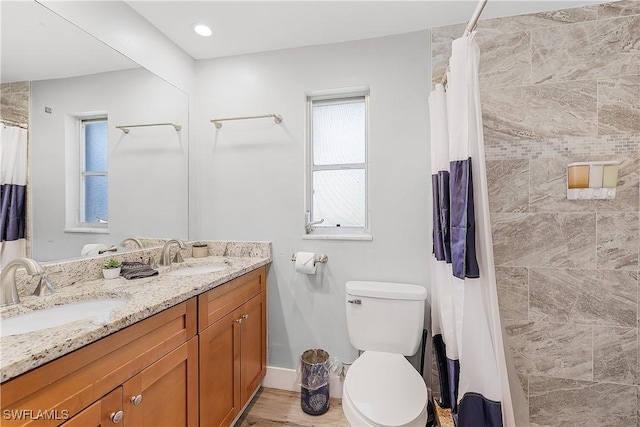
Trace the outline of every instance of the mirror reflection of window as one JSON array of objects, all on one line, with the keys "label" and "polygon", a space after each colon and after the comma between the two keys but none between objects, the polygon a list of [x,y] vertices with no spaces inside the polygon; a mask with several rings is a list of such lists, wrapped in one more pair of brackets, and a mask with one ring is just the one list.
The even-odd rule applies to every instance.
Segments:
[{"label": "mirror reflection of window", "polygon": [[81,161],[80,176],[80,186],[81,190],[79,208],[81,224],[108,224],[108,129],[106,117],[92,119],[80,119],[81,130],[80,135],[80,157]]}]

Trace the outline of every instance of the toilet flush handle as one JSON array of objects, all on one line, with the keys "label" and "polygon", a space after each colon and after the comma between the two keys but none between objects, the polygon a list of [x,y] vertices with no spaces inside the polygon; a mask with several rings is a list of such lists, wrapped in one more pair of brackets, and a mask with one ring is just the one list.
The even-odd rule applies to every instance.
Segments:
[{"label": "toilet flush handle", "polygon": [[361,304],[361,300],[359,299],[355,299],[353,300],[348,300],[348,303],[359,305]]}]

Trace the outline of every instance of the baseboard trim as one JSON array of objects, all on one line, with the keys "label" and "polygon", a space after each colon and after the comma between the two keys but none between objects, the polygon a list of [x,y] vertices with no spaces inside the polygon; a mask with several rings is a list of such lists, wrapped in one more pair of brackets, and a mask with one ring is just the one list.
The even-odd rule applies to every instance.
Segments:
[{"label": "baseboard trim", "polygon": [[[297,382],[297,370],[284,368],[268,366],[266,375],[263,384],[264,387],[272,388],[291,391],[300,392],[300,386]],[[330,397],[335,398],[341,398],[343,383],[339,375],[331,375],[329,389]]]}]

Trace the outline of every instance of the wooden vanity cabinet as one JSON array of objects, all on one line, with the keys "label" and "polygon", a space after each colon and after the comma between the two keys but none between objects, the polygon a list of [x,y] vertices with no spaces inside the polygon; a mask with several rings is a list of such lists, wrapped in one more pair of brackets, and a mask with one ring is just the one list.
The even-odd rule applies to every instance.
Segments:
[{"label": "wooden vanity cabinet", "polygon": [[197,400],[198,400],[197,376],[198,338],[194,337],[123,384],[124,407],[124,427],[154,426],[181,427],[194,426],[198,424]]},{"label": "wooden vanity cabinet", "polygon": [[117,388],[70,419],[62,424],[61,427],[105,427],[116,426],[121,427],[124,414],[122,410],[123,399],[122,394],[122,387]]},{"label": "wooden vanity cabinet", "polygon": [[[6,382],[0,386],[1,426],[47,426],[86,427],[109,426],[136,427],[229,426],[260,385],[266,373],[266,267],[262,267],[170,308]],[[44,417],[36,417],[38,411],[47,411]],[[23,414],[12,418],[6,414]]]},{"label": "wooden vanity cabinet", "polygon": [[[179,395],[188,400],[188,422],[183,425],[197,425],[197,372],[196,299],[193,298],[119,331],[6,382],[1,385],[0,400],[4,426],[56,426],[67,422],[69,426],[82,425],[104,425],[103,412],[125,412],[121,425],[126,426],[129,417],[135,422],[150,419],[145,408],[142,417],[132,410],[129,416],[128,400],[133,396],[126,393],[150,392],[150,397],[145,400],[151,404],[144,407],[169,408],[165,396],[174,399]],[[118,393],[121,389],[120,409],[115,409],[113,393]],[[162,393],[162,405],[157,396],[159,388],[165,388]],[[119,424],[109,421],[109,425]]]},{"label": "wooden vanity cabinet", "polygon": [[260,385],[266,373],[266,268],[262,267],[199,296],[199,347],[200,425],[210,427],[230,425]]},{"label": "wooden vanity cabinet", "polygon": [[102,427],[119,426],[134,427],[139,426],[170,427],[193,426],[197,425],[197,406],[193,403],[197,402],[197,361],[198,339],[194,337],[181,346],[139,373],[119,387],[64,423],[60,427]]}]

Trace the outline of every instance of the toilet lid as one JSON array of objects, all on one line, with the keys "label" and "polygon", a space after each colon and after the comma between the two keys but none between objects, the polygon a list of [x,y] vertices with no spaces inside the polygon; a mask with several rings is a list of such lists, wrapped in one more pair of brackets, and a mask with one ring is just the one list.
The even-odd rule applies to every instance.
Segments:
[{"label": "toilet lid", "polygon": [[356,360],[348,371],[344,386],[346,392],[356,408],[371,424],[384,427],[404,426],[415,420],[422,412],[427,402],[427,389],[421,376],[411,364],[400,354],[366,351]]}]

